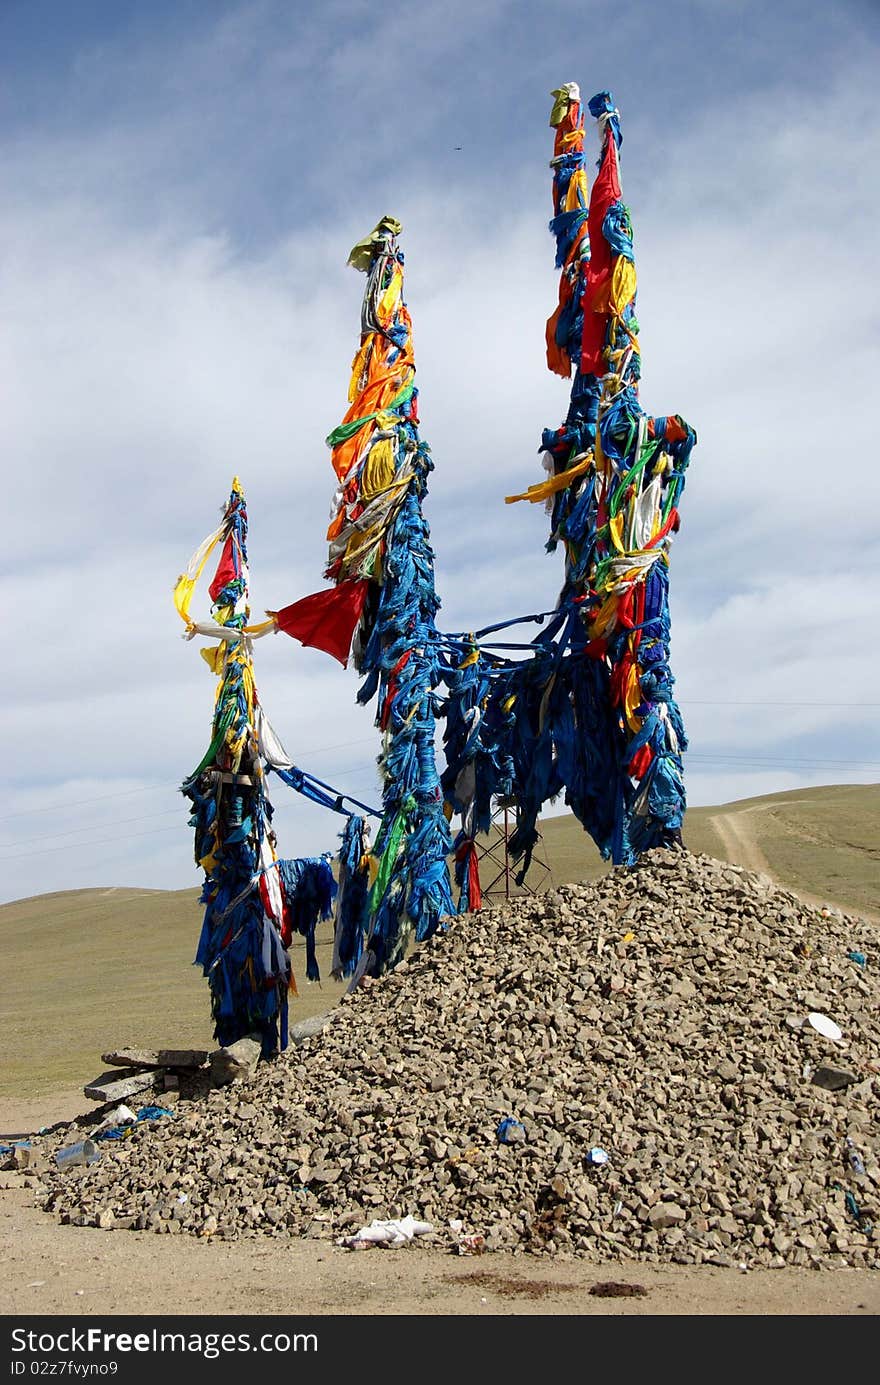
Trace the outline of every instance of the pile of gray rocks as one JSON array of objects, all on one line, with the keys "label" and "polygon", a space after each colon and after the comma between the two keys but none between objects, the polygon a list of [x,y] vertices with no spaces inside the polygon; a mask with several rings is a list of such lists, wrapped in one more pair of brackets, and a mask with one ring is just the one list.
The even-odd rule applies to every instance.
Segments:
[{"label": "pile of gray rocks", "polygon": [[[58,1170],[50,1154],[82,1132],[71,1126],[46,1140],[49,1167],[37,1186],[41,1204],[68,1223],[231,1238],[310,1236],[339,1239],[373,1220],[413,1216],[435,1228],[425,1241],[461,1252],[485,1249],[614,1260],[750,1266],[875,1266],[880,1235],[880,1141],[876,1121],[880,1076],[880,928],[832,909],[816,910],[762,876],[684,851],[654,851],[636,867],[456,919],[387,977],[363,985],[332,1010],[327,1027],[252,1076],[175,1106],[173,1118],[140,1122],[124,1140],[103,1143],[98,1163]],[[842,1037],[827,1037],[807,1017],[819,1014],[837,1023]]]}]

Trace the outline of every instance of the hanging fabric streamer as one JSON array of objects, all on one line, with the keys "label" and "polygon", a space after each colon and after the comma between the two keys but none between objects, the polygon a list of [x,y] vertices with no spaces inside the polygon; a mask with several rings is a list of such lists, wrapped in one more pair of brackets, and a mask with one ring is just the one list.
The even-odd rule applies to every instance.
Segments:
[{"label": "hanging fabric streamer", "polygon": [[369,828],[362,817],[351,815],[341,836],[342,844],[339,854],[339,879],[334,938],[332,973],[335,979],[352,977],[362,956],[369,926],[370,858],[370,843]]},{"label": "hanging fabric streamer", "polygon": [[315,947],[315,933],[317,922],[331,918],[333,902],[337,894],[337,886],[328,857],[282,860],[278,861],[278,873],[285,906],[285,928],[282,934],[282,941],[289,946],[293,932],[299,932],[306,940],[307,980],[319,982],[320,976]]},{"label": "hanging fabric streamer", "polygon": [[348,661],[354,632],[362,616],[368,585],[367,580],[351,580],[308,596],[276,612],[266,612],[273,617],[276,628],[308,646],[316,647],[330,654],[345,666]]}]

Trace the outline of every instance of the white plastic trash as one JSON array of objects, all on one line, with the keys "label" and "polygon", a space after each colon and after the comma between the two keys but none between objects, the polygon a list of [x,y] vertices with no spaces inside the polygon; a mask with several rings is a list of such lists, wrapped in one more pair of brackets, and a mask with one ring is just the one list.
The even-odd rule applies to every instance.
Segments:
[{"label": "white plastic trash", "polygon": [[433,1230],[432,1224],[416,1221],[410,1214],[399,1220],[374,1220],[369,1226],[361,1228],[356,1234],[340,1238],[336,1243],[351,1249],[361,1249],[376,1245],[387,1245],[397,1248],[412,1241],[415,1236],[430,1234]]},{"label": "white plastic trash", "polygon": [[101,1122],[97,1129],[101,1131],[137,1123],[137,1118],[135,1114],[130,1108],[123,1104],[111,1111]]},{"label": "white plastic trash", "polygon": [[807,1015],[807,1021],[818,1033],[831,1040],[838,1041],[842,1040],[842,1031],[834,1021],[824,1014],[817,1012],[813,1012]]},{"label": "white plastic trash", "polygon": [[88,1138],[80,1142],[64,1147],[56,1152],[55,1159],[59,1168],[63,1169],[72,1166],[90,1164],[95,1162],[101,1158],[101,1151],[93,1141]]}]

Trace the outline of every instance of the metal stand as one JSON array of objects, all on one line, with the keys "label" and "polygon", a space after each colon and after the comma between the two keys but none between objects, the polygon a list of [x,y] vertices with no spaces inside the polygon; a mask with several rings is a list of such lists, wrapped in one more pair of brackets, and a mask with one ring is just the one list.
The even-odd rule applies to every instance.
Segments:
[{"label": "metal stand", "polygon": [[482,897],[485,903],[497,903],[515,897],[540,894],[551,888],[554,883],[541,836],[536,844],[527,876],[520,886],[516,881],[517,864],[512,861],[509,850],[509,839],[517,823],[517,801],[510,796],[497,796],[489,832],[476,838],[477,859],[479,864]]}]

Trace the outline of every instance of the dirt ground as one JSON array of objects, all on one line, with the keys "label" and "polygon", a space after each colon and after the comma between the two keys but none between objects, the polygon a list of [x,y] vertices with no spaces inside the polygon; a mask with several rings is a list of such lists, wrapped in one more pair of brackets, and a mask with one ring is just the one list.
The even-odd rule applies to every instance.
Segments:
[{"label": "dirt ground", "polygon": [[[880,1310],[880,1277],[872,1271],[748,1270],[645,1264],[595,1266],[578,1261],[504,1254],[460,1257],[416,1244],[397,1250],[377,1248],[355,1254],[325,1241],[292,1239],[225,1243],[145,1232],[111,1231],[63,1226],[35,1207],[23,1173],[0,1173],[0,1245],[4,1246],[0,1312],[5,1315],[277,1315],[281,1310],[300,1315],[675,1315],[876,1315]],[[22,1135],[83,1113],[83,1096],[69,1091],[35,1101],[0,1101],[0,1136]],[[590,1290],[609,1282],[642,1287],[646,1293],[595,1294]]]}]

